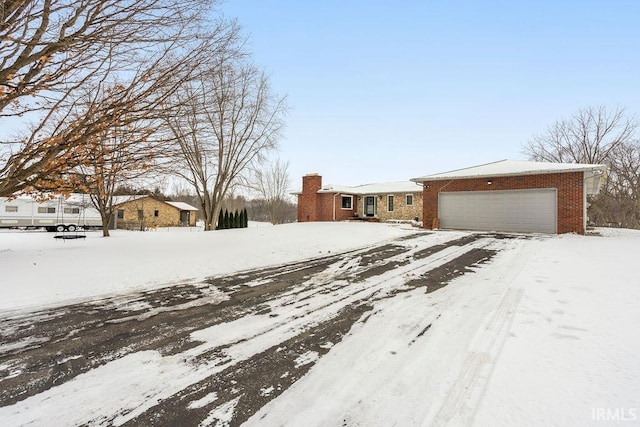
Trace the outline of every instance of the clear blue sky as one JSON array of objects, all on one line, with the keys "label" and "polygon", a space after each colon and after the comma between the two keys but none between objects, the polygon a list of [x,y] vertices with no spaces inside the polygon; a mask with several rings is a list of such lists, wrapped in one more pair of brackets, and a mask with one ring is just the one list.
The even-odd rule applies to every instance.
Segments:
[{"label": "clear blue sky", "polygon": [[349,185],[405,180],[418,176],[504,159],[523,159],[521,145],[558,119],[570,116],[581,107],[604,105],[608,107],[626,106],[630,114],[640,116],[640,0],[436,1],[349,1],[229,0],[217,9],[226,16],[237,18],[249,40],[256,64],[268,71],[275,91],[288,97],[290,110],[281,143],[281,158],[289,161],[293,188],[299,188],[302,174],[320,172],[325,183]]}]

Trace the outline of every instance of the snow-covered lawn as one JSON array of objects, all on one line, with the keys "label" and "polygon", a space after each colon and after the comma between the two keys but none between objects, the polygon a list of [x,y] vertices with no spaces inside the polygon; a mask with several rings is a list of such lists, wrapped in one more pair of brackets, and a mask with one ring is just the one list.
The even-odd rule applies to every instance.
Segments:
[{"label": "snow-covered lawn", "polygon": [[[307,374],[249,418],[247,425],[476,425],[480,426],[573,425],[634,425],[640,422],[640,274],[640,231],[603,229],[601,237],[569,235],[498,240],[492,244],[499,250],[495,258],[428,295],[422,288],[377,300],[366,321],[356,323],[348,335],[321,357],[313,352],[300,356],[299,365],[316,363]],[[199,281],[204,277],[340,252],[402,236],[417,231],[384,224],[338,223],[308,223],[206,233],[117,233],[107,240],[90,233],[85,241],[58,242],[48,233],[0,233],[0,318],[8,313],[47,305],[187,281]],[[38,420],[38,402],[56,402],[81,390],[85,402],[111,395],[94,409],[135,407],[141,389],[178,390],[196,374],[181,355],[164,356],[150,351],[128,355],[15,405],[0,407],[0,414],[15,420]],[[238,360],[258,350],[248,347],[273,345],[268,341],[246,340],[243,336],[288,315],[302,326],[307,318],[286,312],[288,306],[273,306],[280,316],[275,318],[252,316],[193,333],[204,350],[228,340],[239,343],[229,348]],[[209,422],[230,420],[238,400],[231,400],[211,410]],[[410,273],[400,276],[392,271],[362,291],[395,286],[401,278],[411,279]],[[469,233],[438,232],[421,239],[434,245]],[[267,329],[274,339],[296,333],[284,322],[280,328]],[[218,397],[214,393],[192,402],[193,409],[212,404]],[[309,300],[323,308],[328,295]],[[87,384],[105,384],[99,390],[85,390]],[[122,387],[132,377],[131,390]],[[265,384],[264,394],[274,391]],[[186,353],[202,351],[197,346]]]},{"label": "snow-covered lawn", "polygon": [[566,235],[540,242],[532,242],[531,255],[517,275],[513,286],[523,290],[522,299],[515,309],[515,315],[504,344],[498,355],[475,419],[477,425],[558,425],[639,425],[640,419],[640,231],[600,228],[601,237],[585,237]]},{"label": "snow-covered lawn", "polygon": [[43,232],[0,232],[0,311],[65,303],[83,299],[187,281],[199,282],[206,277],[320,256],[361,247],[384,240],[408,234],[410,229],[366,223],[313,223],[273,226],[262,223],[253,223],[251,228],[208,232],[186,231],[162,229],[146,232],[112,231],[110,238],[102,238],[100,232],[86,232],[86,239],[60,241],[53,238],[54,234]]}]

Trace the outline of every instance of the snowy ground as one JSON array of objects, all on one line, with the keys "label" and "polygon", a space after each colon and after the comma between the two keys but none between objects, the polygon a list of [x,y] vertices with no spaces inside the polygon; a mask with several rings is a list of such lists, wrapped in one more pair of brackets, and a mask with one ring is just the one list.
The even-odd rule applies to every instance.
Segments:
[{"label": "snowy ground", "polygon": [[367,223],[314,223],[282,225],[275,227],[262,223],[253,223],[251,228],[218,231],[211,233],[161,229],[147,232],[112,231],[109,238],[101,238],[101,232],[87,232],[84,240],[56,240],[50,232],[0,232],[0,280],[1,285],[0,311],[79,301],[91,297],[102,296],[185,281],[199,282],[206,277],[320,256],[324,254],[358,248],[387,239],[407,234],[408,230],[399,227],[379,226]]},{"label": "snowy ground", "polygon": [[[247,421],[246,425],[479,425],[635,425],[640,423],[640,320],[639,231],[601,229],[602,236],[564,236],[517,238],[474,237],[462,232],[439,232],[404,240],[394,240],[417,231],[383,224],[335,223],[309,223],[208,233],[118,233],[106,240],[91,233],[85,241],[57,242],[48,233],[0,233],[0,327],[6,331],[31,309],[164,286],[173,282],[198,283],[205,277],[339,253],[361,247],[392,247],[385,257],[363,267],[367,251],[330,259],[308,280],[260,304],[269,308],[187,333],[194,344],[172,352],[131,350],[67,381],[9,405],[0,399],[0,419],[11,425],[78,425],[94,422],[120,424],[140,416],[181,393],[189,411],[203,411],[201,425],[226,425],[242,407],[242,393],[221,387],[216,376],[259,355],[294,354],[281,380],[299,370],[301,376],[281,390],[275,382],[256,385],[265,403]],[[284,351],[295,336],[315,335],[319,326],[342,319],[339,314],[363,301],[366,306],[345,333],[334,332],[335,341],[322,341],[314,351]],[[21,374],[14,361],[23,349],[45,348],[51,338],[35,335],[27,341],[0,343],[0,388]],[[120,321],[144,322],[166,310],[119,296]],[[433,276],[426,288],[419,285],[427,274],[479,251],[493,254],[484,261],[458,271],[439,273],[448,286],[439,289]],[[206,304],[219,304],[236,294],[221,286],[207,288]],[[248,280],[242,290],[268,288],[269,280]],[[72,364],[77,356],[65,356],[60,366]],[[181,303],[180,310],[195,303]]]}]

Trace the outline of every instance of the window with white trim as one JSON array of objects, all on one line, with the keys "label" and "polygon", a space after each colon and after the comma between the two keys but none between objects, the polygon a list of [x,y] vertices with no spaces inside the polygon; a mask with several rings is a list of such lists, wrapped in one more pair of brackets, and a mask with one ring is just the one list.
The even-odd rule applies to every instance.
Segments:
[{"label": "window with white trim", "polygon": [[56,213],[56,208],[54,207],[38,207],[38,213]]},{"label": "window with white trim", "polygon": [[406,197],[406,205],[408,206],[412,206],[413,204],[413,195],[411,194],[407,194]]},{"label": "window with white trim", "polygon": [[80,209],[76,207],[77,208],[65,207],[63,212],[65,213],[63,214],[78,214],[80,213]]},{"label": "window with white trim", "polygon": [[18,212],[18,206],[5,206],[5,212],[14,212],[12,213]]},{"label": "window with white trim", "polygon": [[349,210],[353,209],[353,196],[344,196],[344,194],[341,198],[341,209],[345,210]]},{"label": "window with white trim", "polygon": [[387,209],[389,212],[393,212],[394,210],[394,196],[392,195],[388,195],[387,198]]}]

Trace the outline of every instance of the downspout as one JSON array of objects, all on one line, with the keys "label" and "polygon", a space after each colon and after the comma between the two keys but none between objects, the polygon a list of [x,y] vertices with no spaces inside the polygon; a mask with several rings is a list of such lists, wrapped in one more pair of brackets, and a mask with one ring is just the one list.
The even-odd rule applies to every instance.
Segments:
[{"label": "downspout", "polygon": [[583,221],[582,228],[583,234],[586,234],[587,226],[587,189],[586,182],[587,178],[585,178],[587,172],[583,172]]},{"label": "downspout", "polygon": [[336,219],[336,196],[337,196],[341,193],[335,193],[333,199],[333,220],[335,223]]},{"label": "downspout", "polygon": [[[424,189],[425,185],[424,182],[414,182],[414,184],[415,184],[421,188],[420,197],[422,201],[422,212],[419,213],[422,217],[422,224],[423,222],[422,228],[424,228],[425,209],[424,196]],[[421,218],[417,217],[415,218],[418,220]]]}]

